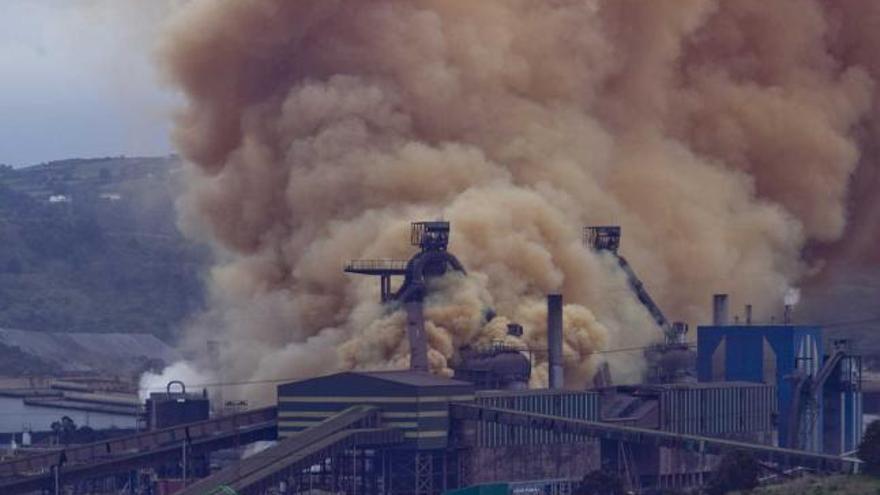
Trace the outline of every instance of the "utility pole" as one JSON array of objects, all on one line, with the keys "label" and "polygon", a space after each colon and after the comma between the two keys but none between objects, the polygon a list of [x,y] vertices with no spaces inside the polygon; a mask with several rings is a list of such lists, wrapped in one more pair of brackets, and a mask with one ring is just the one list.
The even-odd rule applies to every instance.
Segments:
[{"label": "utility pole", "polygon": [[185,439],[182,446],[182,480],[184,489],[187,485],[187,453],[188,441],[189,440]]},{"label": "utility pole", "polygon": [[54,475],[55,495],[61,495],[61,482],[60,471],[61,467],[67,460],[66,451],[62,450],[59,456],[56,464],[51,467],[54,469]]}]

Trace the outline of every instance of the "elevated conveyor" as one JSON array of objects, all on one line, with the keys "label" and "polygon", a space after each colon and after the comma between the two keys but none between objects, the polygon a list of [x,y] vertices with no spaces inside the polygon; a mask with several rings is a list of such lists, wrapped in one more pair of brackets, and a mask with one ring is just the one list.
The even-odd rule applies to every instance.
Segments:
[{"label": "elevated conveyor", "polygon": [[460,420],[473,420],[571,434],[638,444],[659,446],[680,449],[698,453],[719,454],[734,450],[748,451],[761,461],[787,466],[794,465],[808,467],[820,471],[857,472],[861,463],[858,459],[737,441],[718,438],[684,434],[591,421],[571,419],[549,415],[460,403],[450,404],[450,414],[452,418]]},{"label": "elevated conveyor", "polygon": [[77,446],[0,462],[0,493],[7,495],[37,490],[51,486],[54,482],[53,468],[61,465],[60,474],[62,483],[97,477],[106,474],[165,462],[171,457],[180,456],[185,441],[189,446],[188,451],[195,455],[200,453],[232,447],[260,440],[270,440],[277,437],[277,408],[269,407],[194,423],[190,423],[96,443]]},{"label": "elevated conveyor", "polygon": [[803,373],[796,375],[793,386],[792,403],[788,428],[788,437],[791,447],[802,447],[806,442],[805,438],[810,436],[815,425],[810,423],[810,419],[806,417],[810,408],[815,406],[826,382],[847,355],[843,350],[836,350],[825,362],[814,377]]},{"label": "elevated conveyor", "polygon": [[664,333],[667,344],[684,344],[683,327],[677,326],[669,321],[659,306],[650,295],[643,283],[625,257],[619,253],[621,230],[620,226],[589,226],[584,228],[584,245],[597,252],[605,252],[611,254],[626,277],[629,286],[636,297],[649,313],[654,321]]},{"label": "elevated conveyor", "polygon": [[262,493],[269,488],[288,478],[292,474],[322,461],[336,452],[354,447],[388,445],[402,442],[404,438],[401,430],[379,427],[379,412],[377,408],[366,406],[354,406],[331,417],[319,424],[282,441],[277,445],[197,482],[180,492],[179,495],[196,495],[234,493],[241,495]]}]

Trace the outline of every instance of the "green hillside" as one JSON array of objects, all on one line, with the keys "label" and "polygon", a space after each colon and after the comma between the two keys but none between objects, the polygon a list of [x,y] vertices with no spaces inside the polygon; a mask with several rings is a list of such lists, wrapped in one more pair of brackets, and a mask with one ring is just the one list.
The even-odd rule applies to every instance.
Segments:
[{"label": "green hillside", "polygon": [[0,327],[45,331],[148,332],[170,341],[182,321],[202,304],[202,292],[199,276],[206,254],[184,239],[175,227],[174,200],[179,187],[180,163],[174,158],[117,158],[66,160],[20,169],[0,168]]},{"label": "green hillside", "polygon": [[880,495],[880,480],[865,476],[831,476],[829,477],[807,477],[795,480],[782,484],[758,488],[750,493],[754,495],[830,495],[834,494],[843,495]]}]

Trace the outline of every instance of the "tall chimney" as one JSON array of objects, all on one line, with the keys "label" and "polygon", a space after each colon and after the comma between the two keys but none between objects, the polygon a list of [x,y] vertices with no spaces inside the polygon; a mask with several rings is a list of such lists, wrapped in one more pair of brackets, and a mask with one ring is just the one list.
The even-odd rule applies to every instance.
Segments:
[{"label": "tall chimney", "polygon": [[753,308],[751,304],[747,304],[745,308],[746,316],[746,323],[747,325],[751,325],[753,316],[752,311],[753,313]]},{"label": "tall chimney", "polygon": [[406,315],[406,330],[409,340],[411,354],[410,365],[410,369],[414,371],[428,371],[428,367],[427,344],[424,325],[423,305],[421,301],[410,301],[405,303]]},{"label": "tall chimney", "polygon": [[728,324],[728,294],[715,294],[713,297],[713,325],[718,326],[724,326]]},{"label": "tall chimney", "polygon": [[219,414],[225,414],[224,410],[223,385],[225,378],[223,371],[225,368],[220,364],[221,342],[216,340],[209,340],[206,342],[207,348],[207,352],[209,363],[213,370],[217,370],[220,375],[219,378],[220,385],[213,390],[213,395],[211,403],[212,412]]},{"label": "tall chimney", "polygon": [[793,307],[794,306],[790,304],[786,304],[784,307],[783,323],[787,325],[792,324]]},{"label": "tall chimney", "polygon": [[548,294],[547,299],[547,326],[549,361],[549,388],[554,389],[559,389],[563,388],[564,382],[562,359],[563,339],[562,316],[562,308],[563,300],[561,294]]}]

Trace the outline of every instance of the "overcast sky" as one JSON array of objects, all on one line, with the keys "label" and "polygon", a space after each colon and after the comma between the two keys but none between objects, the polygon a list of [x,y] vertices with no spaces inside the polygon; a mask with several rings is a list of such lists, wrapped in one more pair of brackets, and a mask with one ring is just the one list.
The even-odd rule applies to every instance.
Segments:
[{"label": "overcast sky", "polygon": [[171,4],[178,0],[0,0],[0,123],[0,163],[19,166],[66,158],[117,155],[159,155],[173,152],[168,137],[170,113],[176,100],[174,93],[159,82],[152,59],[156,38]]}]

